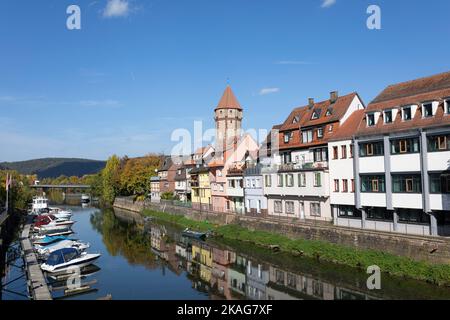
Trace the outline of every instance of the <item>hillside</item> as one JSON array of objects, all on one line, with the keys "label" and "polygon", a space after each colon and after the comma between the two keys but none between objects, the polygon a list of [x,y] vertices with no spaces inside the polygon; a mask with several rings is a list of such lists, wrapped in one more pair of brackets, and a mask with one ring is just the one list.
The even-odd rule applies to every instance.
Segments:
[{"label": "hillside", "polygon": [[101,161],[84,159],[68,158],[45,158],[43,159],[38,159],[16,162],[6,162],[0,163],[0,167],[12,170],[15,170],[22,174],[36,174],[40,179],[45,178],[55,178],[62,175],[69,176],[76,176],[80,177],[84,175],[96,173],[103,169],[106,163],[107,162]]}]

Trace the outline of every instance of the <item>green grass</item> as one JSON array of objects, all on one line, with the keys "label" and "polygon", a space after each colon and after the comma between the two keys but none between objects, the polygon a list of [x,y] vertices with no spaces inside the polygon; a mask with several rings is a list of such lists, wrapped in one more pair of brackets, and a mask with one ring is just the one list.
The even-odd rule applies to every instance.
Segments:
[{"label": "green grass", "polygon": [[381,271],[394,276],[410,278],[429,282],[437,285],[450,286],[450,265],[437,264],[433,264],[422,261],[416,261],[406,257],[398,256],[381,251],[369,250],[364,250],[333,244],[328,242],[299,239],[291,239],[281,234],[272,233],[258,230],[252,231],[235,224],[225,225],[216,225],[206,221],[195,221],[180,215],[145,210],[142,214],[154,217],[163,221],[177,224],[181,226],[201,231],[213,231],[218,236],[228,239],[236,240],[251,243],[258,246],[265,247],[275,245],[279,246],[281,251],[316,259],[357,268],[361,268],[365,270],[368,266],[375,265],[380,267]]}]

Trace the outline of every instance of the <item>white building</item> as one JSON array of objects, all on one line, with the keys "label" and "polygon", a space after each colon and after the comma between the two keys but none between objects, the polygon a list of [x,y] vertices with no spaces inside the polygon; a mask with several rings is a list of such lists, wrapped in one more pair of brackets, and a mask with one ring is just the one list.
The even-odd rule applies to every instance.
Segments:
[{"label": "white building", "polygon": [[[355,186],[354,201],[351,201],[351,196],[338,194],[332,198],[336,224],[368,229],[422,235],[450,235],[450,176],[449,171],[450,149],[450,72],[387,87],[368,107],[361,119],[353,139],[354,152],[353,165]],[[344,179],[349,176],[350,163],[338,160],[333,166],[333,179]],[[342,211],[344,205],[354,206],[355,210],[350,207]],[[349,140],[334,143],[348,144]]]}]

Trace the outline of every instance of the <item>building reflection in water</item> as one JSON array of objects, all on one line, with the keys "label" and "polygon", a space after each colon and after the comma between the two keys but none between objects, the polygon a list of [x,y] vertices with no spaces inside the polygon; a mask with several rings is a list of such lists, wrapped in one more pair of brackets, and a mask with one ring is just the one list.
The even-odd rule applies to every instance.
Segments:
[{"label": "building reflection in water", "polygon": [[376,299],[366,293],[347,289],[322,281],[312,275],[295,273],[267,263],[257,261],[248,256],[236,252],[229,248],[184,237],[179,232],[172,230],[168,232],[165,226],[151,223],[150,230],[152,252],[165,263],[171,271],[179,275],[185,270],[195,289],[202,292],[208,293],[211,299],[225,299],[229,300],[238,299],[263,300],[322,299],[326,300],[341,299]]}]

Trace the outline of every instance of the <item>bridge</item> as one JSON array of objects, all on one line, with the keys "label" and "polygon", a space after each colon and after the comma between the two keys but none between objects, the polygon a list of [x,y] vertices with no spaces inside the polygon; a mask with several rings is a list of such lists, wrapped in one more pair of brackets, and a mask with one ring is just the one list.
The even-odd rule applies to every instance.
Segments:
[{"label": "bridge", "polygon": [[89,185],[78,185],[72,184],[56,185],[42,184],[38,184],[36,185],[31,185],[31,188],[40,189],[89,189],[92,187]]}]

